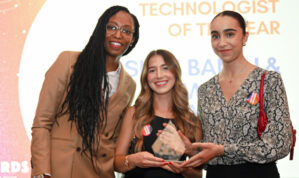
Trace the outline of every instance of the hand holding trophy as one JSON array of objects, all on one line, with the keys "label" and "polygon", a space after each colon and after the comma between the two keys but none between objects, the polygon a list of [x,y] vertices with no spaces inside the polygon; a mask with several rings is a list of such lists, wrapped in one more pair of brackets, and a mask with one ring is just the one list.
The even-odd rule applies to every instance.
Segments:
[{"label": "hand holding trophy", "polygon": [[176,162],[180,162],[179,160],[184,153],[185,151],[185,146],[180,136],[179,135],[175,126],[170,120],[167,125],[159,135],[156,140],[152,146],[152,148],[155,154],[155,156],[162,158],[166,161]]}]

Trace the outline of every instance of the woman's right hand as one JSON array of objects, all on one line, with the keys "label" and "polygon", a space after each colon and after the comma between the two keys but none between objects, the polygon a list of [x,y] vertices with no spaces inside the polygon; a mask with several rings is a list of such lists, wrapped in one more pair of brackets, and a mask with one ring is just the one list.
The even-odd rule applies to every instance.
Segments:
[{"label": "woman's right hand", "polygon": [[191,142],[179,129],[178,133],[182,140],[185,146],[185,154],[190,155],[195,154],[193,153],[192,144]]},{"label": "woman's right hand", "polygon": [[218,145],[214,143],[203,143],[197,142],[192,144],[192,148],[195,149],[201,148],[200,149],[202,150],[200,152],[193,156],[182,164],[182,167],[196,167],[200,166],[206,162],[218,156],[220,156],[224,155],[224,146],[222,145]]},{"label": "woman's right hand", "polygon": [[163,159],[156,157],[152,154],[148,152],[144,151],[143,152],[133,153],[135,154],[131,154],[126,158],[128,158],[128,162],[136,166],[141,168],[156,167],[161,167],[166,164],[165,163]]}]

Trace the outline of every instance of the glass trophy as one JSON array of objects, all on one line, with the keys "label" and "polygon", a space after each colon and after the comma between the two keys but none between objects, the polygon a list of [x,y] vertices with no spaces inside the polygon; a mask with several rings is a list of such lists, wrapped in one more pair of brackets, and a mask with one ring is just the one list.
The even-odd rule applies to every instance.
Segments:
[{"label": "glass trophy", "polygon": [[184,153],[185,149],[185,146],[180,136],[179,135],[175,126],[170,120],[167,125],[163,130],[162,132],[157,138],[152,146],[152,148],[156,157],[160,157],[166,161],[179,162],[183,162],[180,159]]}]

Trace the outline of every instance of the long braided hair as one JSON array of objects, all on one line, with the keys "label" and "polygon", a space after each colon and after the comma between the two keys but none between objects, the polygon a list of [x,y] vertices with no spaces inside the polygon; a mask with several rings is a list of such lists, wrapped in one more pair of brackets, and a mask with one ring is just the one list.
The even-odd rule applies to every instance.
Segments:
[{"label": "long braided hair", "polygon": [[97,157],[96,152],[100,144],[97,139],[97,137],[106,125],[107,119],[108,98],[109,90],[109,85],[106,73],[106,52],[104,46],[106,30],[106,25],[111,17],[120,11],[124,11],[131,15],[134,22],[134,31],[133,35],[134,41],[123,54],[124,55],[128,54],[135,46],[139,38],[139,23],[136,17],[132,14],[129,11],[126,7],[118,6],[112,6],[105,11],[99,19],[94,31],[89,40],[86,46],[78,57],[77,61],[74,66],[72,75],[71,75],[67,90],[67,95],[56,117],[56,122],[58,116],[68,112],[70,115],[69,120],[76,124],[78,132],[82,137],[82,153],[89,152],[93,164],[93,157]]}]

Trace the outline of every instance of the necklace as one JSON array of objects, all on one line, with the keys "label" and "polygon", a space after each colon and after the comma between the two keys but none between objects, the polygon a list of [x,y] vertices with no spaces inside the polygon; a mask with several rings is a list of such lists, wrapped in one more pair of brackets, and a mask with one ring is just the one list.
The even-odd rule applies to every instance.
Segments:
[{"label": "necklace", "polygon": [[231,85],[233,82],[233,78],[227,79],[224,77],[223,76],[222,72],[220,72],[219,77],[219,79],[225,83],[229,83]]}]

